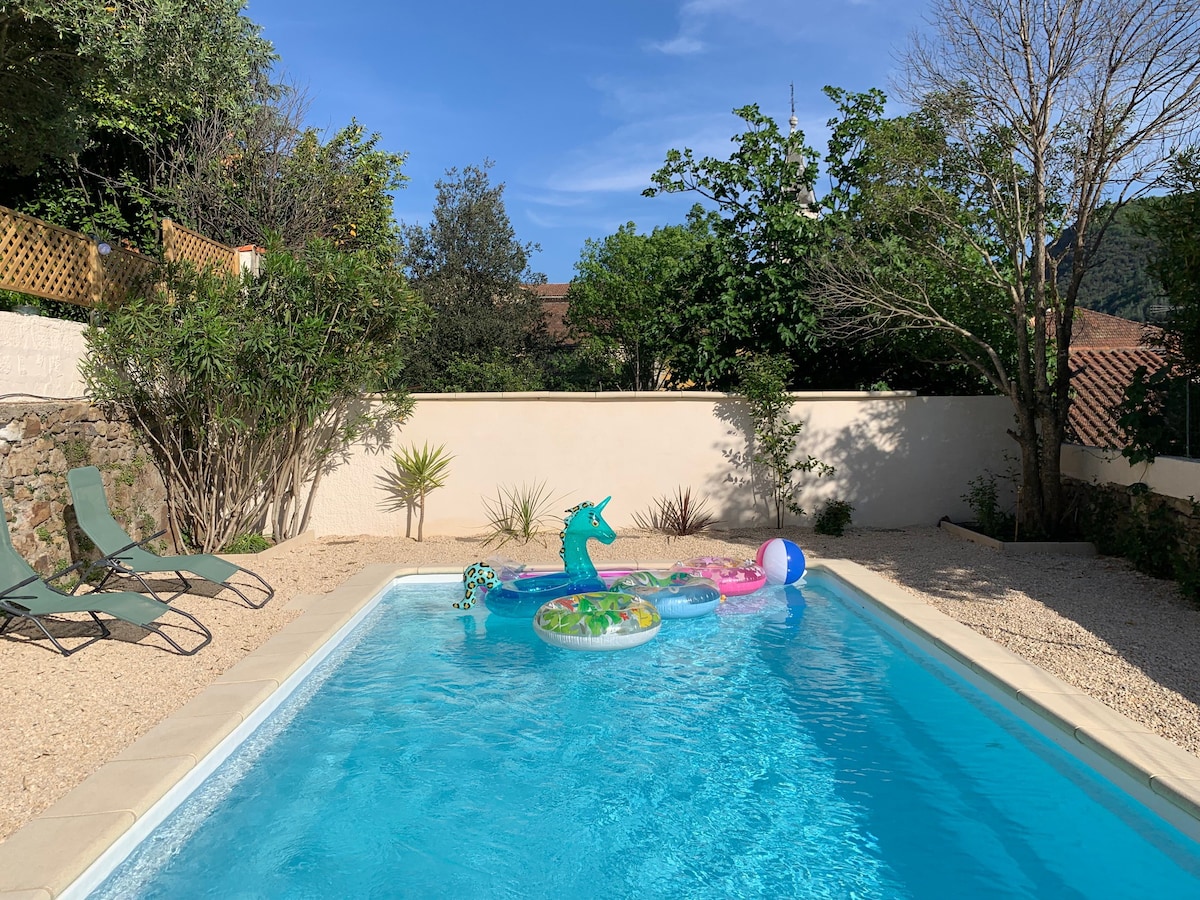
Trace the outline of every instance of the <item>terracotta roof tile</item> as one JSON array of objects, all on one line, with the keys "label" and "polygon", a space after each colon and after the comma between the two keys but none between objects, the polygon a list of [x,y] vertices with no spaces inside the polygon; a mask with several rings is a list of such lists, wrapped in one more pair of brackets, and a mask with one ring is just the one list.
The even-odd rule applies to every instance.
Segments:
[{"label": "terracotta roof tile", "polygon": [[525,285],[526,288],[530,290],[536,295],[547,300],[565,300],[571,283],[547,283],[545,284],[535,284]]},{"label": "terracotta roof tile", "polygon": [[1071,345],[1072,351],[1090,349],[1135,349],[1141,347],[1146,328],[1144,324],[1088,309],[1077,308],[1072,333]]},{"label": "terracotta roof tile", "polygon": [[1144,366],[1151,372],[1163,366],[1163,359],[1156,351],[1143,347],[1116,349],[1099,349],[1085,348],[1071,351],[1073,399],[1069,414],[1068,431],[1069,439],[1087,446],[1118,449],[1126,445],[1118,430],[1111,409],[1122,399],[1125,387],[1129,384],[1137,367]]},{"label": "terracotta roof tile", "polygon": [[543,311],[549,335],[557,339],[564,339],[567,334],[567,327],[565,321],[568,305],[566,299],[544,299],[542,303]]}]

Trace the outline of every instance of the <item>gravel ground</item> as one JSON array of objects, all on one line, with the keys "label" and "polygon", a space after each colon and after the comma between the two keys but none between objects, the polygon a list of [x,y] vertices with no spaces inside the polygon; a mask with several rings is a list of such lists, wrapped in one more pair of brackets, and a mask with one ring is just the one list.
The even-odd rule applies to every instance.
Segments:
[{"label": "gravel ground", "polygon": [[[847,558],[870,567],[942,611],[1200,756],[1200,668],[1195,655],[1200,644],[1200,611],[1182,602],[1174,585],[1139,574],[1121,560],[1046,556],[1012,557],[957,539],[934,527],[891,530],[855,530],[838,539],[803,530],[722,532],[671,540],[648,532],[623,532],[612,546],[589,545],[594,561],[674,560],[701,555],[752,556],[764,538],[783,535],[797,542],[813,558]],[[472,538],[432,537],[421,543],[398,537],[349,536],[285,546],[246,563],[276,586],[277,596],[264,610],[252,610],[225,596],[184,595],[176,604],[198,616],[214,633],[213,643],[192,658],[168,653],[157,638],[117,622],[112,637],[65,659],[24,625],[0,636],[0,667],[5,679],[0,733],[0,840],[37,815],[298,615],[285,606],[297,595],[328,592],[367,563],[458,566],[493,555]],[[558,563],[557,543],[506,546],[498,553],[527,563]],[[54,630],[68,645],[81,628],[65,621]]]}]

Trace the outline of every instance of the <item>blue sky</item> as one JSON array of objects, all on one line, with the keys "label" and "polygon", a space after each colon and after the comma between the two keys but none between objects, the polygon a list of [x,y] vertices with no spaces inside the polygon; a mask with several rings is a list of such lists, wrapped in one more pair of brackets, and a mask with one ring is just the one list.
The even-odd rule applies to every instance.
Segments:
[{"label": "blue sky", "polygon": [[313,0],[250,0],[245,12],[275,45],[282,75],[304,88],[310,97],[309,123],[331,132],[357,117],[391,151],[407,153],[408,186],[395,195],[396,218],[410,224],[428,224],[435,201],[435,183],[447,169],[495,161],[490,180],[505,183],[505,205],[519,240],[541,244],[531,266],[553,281],[570,281],[586,238],[602,238],[630,220],[642,231],[681,221],[695,197],[641,197],[669,148],[691,147],[698,155],[728,156],[740,123],[731,110],[753,102],[787,128],[790,84],[795,83],[796,114],[810,144],[822,149],[831,108],[820,90],[826,83],[853,90],[888,89],[896,54],[912,31],[923,26],[921,0],[518,0],[507,4],[469,0],[413,3],[366,0],[336,3]]}]

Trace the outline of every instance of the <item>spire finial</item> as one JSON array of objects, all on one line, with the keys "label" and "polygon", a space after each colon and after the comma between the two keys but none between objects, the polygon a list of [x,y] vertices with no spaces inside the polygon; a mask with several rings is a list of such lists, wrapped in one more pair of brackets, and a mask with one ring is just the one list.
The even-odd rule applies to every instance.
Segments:
[{"label": "spire finial", "polygon": [[789,119],[790,133],[794,133],[796,131],[798,124],[798,120],[795,112],[794,89],[794,82],[792,82],[790,86],[791,100],[791,114]]}]

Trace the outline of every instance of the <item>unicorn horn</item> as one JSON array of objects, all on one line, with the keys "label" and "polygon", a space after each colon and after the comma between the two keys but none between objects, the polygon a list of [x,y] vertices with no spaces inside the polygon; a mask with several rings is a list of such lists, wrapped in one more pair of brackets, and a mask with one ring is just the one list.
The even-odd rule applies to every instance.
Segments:
[{"label": "unicorn horn", "polygon": [[603,510],[607,504],[611,500],[611,496],[609,496],[596,506],[596,511],[599,512]]}]

